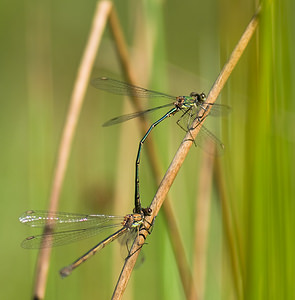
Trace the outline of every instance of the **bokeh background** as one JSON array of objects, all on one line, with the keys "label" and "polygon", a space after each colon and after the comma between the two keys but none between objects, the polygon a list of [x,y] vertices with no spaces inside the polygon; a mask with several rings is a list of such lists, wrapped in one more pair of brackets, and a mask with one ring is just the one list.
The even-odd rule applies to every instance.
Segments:
[{"label": "bokeh background", "polygon": [[[217,101],[232,106],[231,115],[206,125],[225,143],[225,153],[219,158],[225,185],[225,202],[221,203],[220,191],[213,180],[206,250],[204,299],[295,299],[294,162],[294,98],[295,44],[294,1],[290,0],[265,1],[259,27]],[[47,209],[57,151],[77,71],[88,35],[96,5],[96,1],[31,1],[19,2],[0,1],[1,26],[0,69],[1,103],[0,116],[1,155],[0,160],[0,186],[1,198],[0,221],[1,242],[0,299],[30,299],[32,294],[37,251],[21,249],[20,243],[25,237],[36,232],[20,224],[17,217],[27,209]],[[139,85],[175,95],[188,94],[192,91],[208,92],[257,8],[257,1],[201,1],[153,0],[147,1],[114,1],[128,46]],[[125,215],[133,210],[134,176],[134,163],[140,135],[136,120],[104,129],[101,125],[108,119],[133,110],[128,99],[101,92],[89,86],[76,133],[59,206],[60,211]],[[57,271],[82,254],[100,238],[53,249],[45,299],[109,299],[123,263],[117,242],[107,247],[63,281]],[[137,267],[128,286],[124,299],[181,299],[185,298],[162,213],[160,213],[144,248],[144,263]],[[194,249],[194,229],[200,168],[203,154],[199,148],[192,148],[169,193],[182,237],[188,261],[193,265]],[[152,134],[164,173],[185,134],[177,125],[175,116],[157,127]],[[106,28],[91,78],[104,75],[124,80],[110,31]],[[145,206],[150,203],[156,190],[144,150],[140,169],[142,200]],[[151,121],[159,117],[161,113],[150,117]],[[155,106],[158,102],[153,101],[149,106]]]}]

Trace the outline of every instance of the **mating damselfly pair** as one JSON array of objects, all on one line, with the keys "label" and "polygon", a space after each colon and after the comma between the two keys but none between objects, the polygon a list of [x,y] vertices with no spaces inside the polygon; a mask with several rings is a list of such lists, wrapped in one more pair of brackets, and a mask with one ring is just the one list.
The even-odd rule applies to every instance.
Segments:
[{"label": "mating damselfly pair", "polygon": [[[74,241],[91,237],[107,229],[121,227],[121,228],[97,244],[86,253],[71,264],[65,268],[61,269],[60,274],[64,277],[69,275],[74,269],[112,241],[127,233],[133,234],[133,240],[140,230],[145,229],[144,221],[146,216],[150,214],[151,210],[142,208],[140,199],[139,188],[139,165],[142,146],[154,127],[167,118],[181,111],[182,113],[177,123],[183,130],[188,131],[192,130],[193,121],[197,118],[199,124],[203,121],[204,113],[210,108],[210,115],[217,116],[226,114],[229,110],[228,106],[211,103],[206,102],[206,94],[193,92],[188,96],[182,96],[176,97],[139,87],[113,79],[103,77],[92,80],[92,85],[99,89],[111,92],[115,94],[133,96],[139,98],[165,98],[173,101],[167,104],[145,110],[114,118],[104,124],[104,126],[108,126],[123,122],[155,111],[162,108],[173,107],[159,119],[152,124],[141,140],[139,144],[136,160],[135,173],[135,204],[134,213],[123,217],[103,215],[88,215],[56,212],[36,211],[33,210],[25,212],[19,219],[21,223],[34,227],[40,227],[46,229],[43,234],[29,237],[22,242],[22,247],[27,248],[39,248],[64,245]],[[216,145],[217,149],[222,150],[223,145],[209,130],[202,126],[195,144],[203,147],[203,143],[205,139],[209,139]]]}]

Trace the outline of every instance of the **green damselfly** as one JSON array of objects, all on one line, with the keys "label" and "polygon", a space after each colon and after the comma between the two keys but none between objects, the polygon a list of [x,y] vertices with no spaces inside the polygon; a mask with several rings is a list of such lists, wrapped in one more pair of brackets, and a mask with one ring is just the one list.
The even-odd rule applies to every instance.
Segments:
[{"label": "green damselfly", "polygon": [[116,239],[127,233],[130,234],[129,240],[133,241],[136,236],[143,227],[144,229],[144,217],[150,214],[151,210],[149,209],[143,209],[141,214],[135,213],[124,216],[100,215],[92,215],[69,213],[30,210],[26,212],[19,217],[20,222],[31,227],[40,228],[44,229],[44,234],[27,237],[22,243],[21,246],[27,249],[37,249],[41,248],[59,246],[94,236],[105,230],[120,227],[121,228],[97,244],[71,264],[61,269],[59,274],[63,277],[70,275],[73,270],[92,256],[97,252]]},{"label": "green damselfly", "polygon": [[[227,114],[230,109],[229,106],[206,102],[206,96],[203,92],[199,94],[194,92],[190,93],[190,96],[178,96],[178,97],[132,85],[127,83],[105,77],[95,79],[91,82],[93,86],[99,89],[110,92],[114,94],[131,96],[138,98],[165,98],[173,101],[172,102],[142,111],[137,112],[117,117],[110,120],[103,124],[103,126],[109,126],[129,120],[158,110],[158,109],[172,107],[169,111],[165,113],[162,117],[153,123],[142,138],[139,144],[136,160],[135,175],[135,213],[141,213],[141,206],[139,188],[139,169],[141,150],[144,143],[153,128],[167,118],[172,116],[182,110],[182,114],[176,123],[187,132],[191,130],[193,121],[197,118],[201,122],[204,114],[211,105],[210,115],[217,116]],[[201,126],[198,138],[193,142],[201,147],[205,145],[204,140],[209,138],[216,146],[217,152],[222,152],[224,146],[221,141],[206,128],[207,127]]]}]

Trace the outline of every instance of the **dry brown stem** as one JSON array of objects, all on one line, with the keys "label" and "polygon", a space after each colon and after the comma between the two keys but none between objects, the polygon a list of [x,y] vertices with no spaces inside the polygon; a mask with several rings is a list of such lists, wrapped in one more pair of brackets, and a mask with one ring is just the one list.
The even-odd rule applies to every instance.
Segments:
[{"label": "dry brown stem", "polygon": [[[88,84],[91,71],[106,23],[109,14],[112,6],[112,1],[102,1],[98,3],[96,10],[90,34],[78,72],[71,98],[67,118],[64,127],[57,158],[53,179],[50,198],[49,211],[57,211],[60,194],[65,175],[67,165],[74,135],[84,97]],[[42,248],[39,253],[35,276],[34,299],[43,299],[45,294],[51,248]]]}]

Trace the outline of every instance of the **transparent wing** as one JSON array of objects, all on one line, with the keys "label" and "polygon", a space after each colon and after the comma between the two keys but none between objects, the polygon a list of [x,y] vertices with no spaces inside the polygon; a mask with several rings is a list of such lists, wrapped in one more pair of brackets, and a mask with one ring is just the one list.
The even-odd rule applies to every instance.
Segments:
[{"label": "transparent wing", "polygon": [[41,235],[31,236],[25,239],[21,244],[22,247],[28,249],[35,249],[51,247],[60,246],[67,244],[84,239],[92,237],[103,231],[107,229],[123,226],[120,223],[118,224],[105,225],[101,227],[83,228],[85,229],[70,230],[57,232],[47,233]]},{"label": "transparent wing", "polygon": [[152,112],[162,108],[170,107],[174,105],[173,103],[170,103],[168,104],[156,107],[142,111],[137,112],[124,115],[116,117],[110,120],[103,124],[104,127],[109,126],[123,122],[127,121],[131,119],[136,118],[141,116]]},{"label": "transparent wing", "polygon": [[39,248],[53,246],[59,246],[83,239],[91,237],[107,229],[113,228],[121,226],[125,218],[121,216],[97,215],[91,215],[68,213],[29,210],[19,217],[20,222],[31,227],[42,228],[49,224],[53,225],[53,231],[48,233],[29,237],[24,240],[21,245],[24,248]]},{"label": "transparent wing", "polygon": [[95,88],[113,93],[114,94],[120,95],[135,96],[141,98],[157,98],[161,97],[171,99],[176,99],[176,97],[155,91],[150,90],[123,82],[105,77],[100,77],[102,78],[97,78],[92,80],[91,83]]},{"label": "transparent wing", "polygon": [[206,152],[213,155],[221,155],[224,151],[224,144],[209,130],[203,125],[200,130],[195,140],[195,144],[201,148]]},{"label": "transparent wing", "polygon": [[[221,155],[224,151],[224,146],[222,142],[209,130],[203,125],[200,129],[199,133],[194,141],[195,145],[198,146],[208,153],[211,154],[217,155]],[[199,114],[200,108],[196,107],[198,108],[191,108],[186,110],[178,120],[177,123],[181,128],[182,129],[187,132],[194,128],[191,127],[193,122]],[[212,146],[213,143],[215,146],[215,150]],[[195,126],[199,126],[200,123],[199,123]]]},{"label": "transparent wing", "polygon": [[219,117],[226,116],[230,113],[231,109],[229,106],[221,104],[211,103],[205,103],[207,104],[211,106],[212,106],[209,114],[210,116]]},{"label": "transparent wing", "polygon": [[49,222],[53,222],[55,230],[59,230],[70,229],[72,230],[77,229],[85,229],[90,228],[94,226],[98,226],[114,224],[120,224],[124,220],[124,216],[99,215],[91,215],[70,213],[60,212],[52,212],[36,210],[28,210],[18,218],[20,222],[31,227],[41,228],[45,226]]},{"label": "transparent wing", "polygon": [[197,102],[196,105],[198,106],[192,106],[189,108],[192,121],[191,122],[198,116],[201,117],[204,112],[206,109],[210,108],[209,116],[218,117],[220,117],[227,116],[231,110],[231,109],[229,106],[220,104],[203,102]]}]

